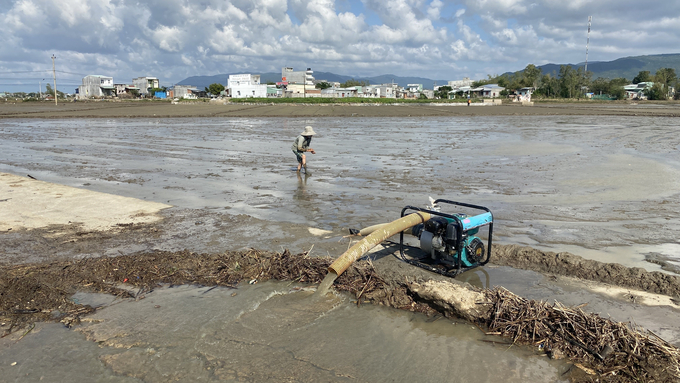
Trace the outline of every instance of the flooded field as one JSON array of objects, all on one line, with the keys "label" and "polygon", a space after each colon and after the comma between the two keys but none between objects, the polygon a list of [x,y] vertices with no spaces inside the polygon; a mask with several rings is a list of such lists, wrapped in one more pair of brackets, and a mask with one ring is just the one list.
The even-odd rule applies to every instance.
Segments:
[{"label": "flooded field", "polygon": [[[60,256],[116,255],[156,249],[213,252],[248,247],[277,251],[287,249],[337,257],[348,247],[347,230],[396,219],[405,205],[425,206],[429,196],[488,206],[495,216],[494,243],[526,245],[556,252],[567,251],[590,259],[658,270],[680,266],[680,245],[676,239],[680,224],[680,141],[674,119],[658,117],[574,116],[480,116],[476,117],[380,118],[243,118],[43,119],[0,120],[0,171],[60,184],[173,205],[163,212],[167,223],[159,226],[159,235],[118,240],[112,235],[83,235],[82,241],[64,241],[39,234],[39,241],[22,231],[2,235],[2,262],[45,260]],[[311,291],[289,284],[271,282],[242,286],[236,290],[181,287],[158,289],[140,301],[114,301],[105,297],[80,295],[75,298],[106,306],[72,331],[58,324],[42,324],[18,342],[21,333],[0,342],[0,375],[11,381],[75,381],[98,375],[100,381],[396,381],[492,382],[503,376],[504,381],[560,381],[567,367],[522,348],[499,345],[469,324],[365,305],[359,307],[344,295],[312,302]],[[587,308],[622,321],[633,320],[680,345],[680,327],[671,319],[678,313],[673,308],[627,305],[577,285],[559,284],[536,273],[500,267],[487,267],[460,277],[478,286],[501,285],[531,299],[558,299],[568,305],[590,304]],[[306,124],[318,132],[311,144],[318,154],[309,156],[310,176],[297,174],[290,145]]]},{"label": "flooded field", "polygon": [[[179,208],[198,209],[233,215],[244,214],[272,225],[298,224],[338,234],[350,227],[361,227],[395,219],[404,205],[426,205],[429,196],[489,206],[496,220],[496,242],[522,244],[549,251],[567,251],[591,259],[659,270],[658,259],[676,266],[680,256],[676,233],[680,228],[680,159],[677,127],[673,118],[654,117],[532,116],[488,116],[472,118],[415,118],[217,119],[134,119],[0,120],[0,171],[36,177],[40,180],[170,204]],[[309,123],[319,132],[312,143],[318,154],[309,156],[311,177],[295,175],[295,157],[289,150],[293,138]],[[183,245],[207,251],[204,238],[197,243],[187,242]],[[277,229],[271,229],[271,239],[283,236]]]}]

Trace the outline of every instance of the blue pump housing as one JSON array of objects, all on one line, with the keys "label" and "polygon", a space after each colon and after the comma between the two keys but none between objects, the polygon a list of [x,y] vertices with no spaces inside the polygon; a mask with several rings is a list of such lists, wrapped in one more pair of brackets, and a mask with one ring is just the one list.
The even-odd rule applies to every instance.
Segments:
[{"label": "blue pump housing", "polygon": [[[447,200],[439,199],[433,202],[433,206],[444,205],[454,205],[470,209],[482,210],[481,214],[471,215],[459,213],[451,214],[409,206],[405,207],[402,211],[402,217],[410,210],[431,213],[431,218],[427,221],[412,228],[411,234],[417,236],[420,241],[420,248],[428,255],[424,258],[407,258],[404,253],[403,232],[400,236],[400,257],[405,261],[412,264],[446,276],[454,277],[461,272],[486,264],[490,260],[493,228],[493,216],[488,208],[481,206]],[[477,235],[481,227],[488,227],[487,246]]]}]

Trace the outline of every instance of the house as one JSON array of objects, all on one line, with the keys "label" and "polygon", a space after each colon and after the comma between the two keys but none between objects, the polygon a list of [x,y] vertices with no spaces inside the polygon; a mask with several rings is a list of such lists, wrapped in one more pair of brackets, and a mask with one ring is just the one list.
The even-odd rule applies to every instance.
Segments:
[{"label": "house", "polygon": [[203,91],[198,89],[192,85],[176,85],[168,89],[166,93],[168,98],[189,99],[195,99],[201,97],[206,97],[207,93],[203,90]]},{"label": "house", "polygon": [[76,90],[77,99],[85,99],[95,97],[113,96],[115,90],[112,77],[97,75],[87,75],[82,80],[82,84]]},{"label": "house", "polygon": [[631,84],[623,86],[625,93],[626,99],[634,99],[643,100],[648,99],[644,92],[655,84],[652,82],[641,82],[637,84]]},{"label": "house", "polygon": [[286,82],[289,84],[302,84],[311,85],[311,89],[314,89],[314,81],[313,72],[310,67],[305,71],[295,71],[290,67],[283,67],[282,70],[282,82]]},{"label": "house", "polygon": [[472,89],[471,86],[460,86],[455,88],[449,92],[449,99],[454,99],[456,96],[467,97],[471,94]]},{"label": "house", "polygon": [[501,87],[497,84],[488,84],[477,88],[471,89],[470,92],[473,96],[484,98],[493,98],[500,97],[500,92],[506,89]]},{"label": "house", "polygon": [[263,98],[267,97],[267,84],[260,84],[260,75],[242,74],[237,74],[235,75],[229,75],[227,87],[232,98],[251,98],[249,97]]},{"label": "house", "polygon": [[341,88],[329,88],[321,90],[321,94],[325,97],[330,98],[339,98],[358,97],[361,92],[362,94],[362,87],[358,86],[357,87]]},{"label": "house", "polygon": [[132,85],[124,84],[114,84],[115,92],[116,95],[121,96],[121,95],[139,93],[139,88],[136,87]]},{"label": "house", "polygon": [[418,93],[422,92],[423,88],[423,85],[421,84],[407,84],[406,91],[410,92],[411,93]]},{"label": "house", "polygon": [[283,90],[275,85],[267,85],[267,97],[282,97],[283,93]]},{"label": "house", "polygon": [[365,97],[386,98],[396,98],[398,85],[394,84],[382,84],[380,85],[372,85],[366,88]]},{"label": "house", "polygon": [[315,87],[313,85],[299,84],[292,83],[288,83],[284,85],[285,93],[284,91],[285,97],[293,98],[300,97],[304,97],[308,87],[311,89]]},{"label": "house", "polygon": [[531,87],[525,87],[515,91],[516,95],[513,100],[515,102],[531,102],[531,96],[535,88]]},{"label": "house", "polygon": [[316,91],[315,84],[316,80],[313,76],[313,72],[310,67],[305,71],[295,71],[290,67],[284,67],[281,72],[282,80],[281,82],[276,84],[283,86],[285,97],[307,97],[306,93],[310,93],[311,97],[320,97],[321,93]]},{"label": "house", "polygon": [[139,77],[132,80],[134,86],[138,88],[141,95],[145,96],[149,93],[151,89],[159,88],[159,82],[158,78],[152,77]]},{"label": "house", "polygon": [[425,89],[420,93],[424,95],[429,99],[434,99],[435,97],[435,95],[434,90]]}]

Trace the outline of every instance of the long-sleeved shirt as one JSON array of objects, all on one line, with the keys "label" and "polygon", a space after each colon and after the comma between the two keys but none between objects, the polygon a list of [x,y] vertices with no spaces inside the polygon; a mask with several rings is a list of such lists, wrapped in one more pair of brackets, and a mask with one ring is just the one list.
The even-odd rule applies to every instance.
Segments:
[{"label": "long-sleeved shirt", "polygon": [[294,143],[291,148],[294,151],[304,152],[308,149],[311,142],[311,137],[308,139],[301,135],[296,138]]}]

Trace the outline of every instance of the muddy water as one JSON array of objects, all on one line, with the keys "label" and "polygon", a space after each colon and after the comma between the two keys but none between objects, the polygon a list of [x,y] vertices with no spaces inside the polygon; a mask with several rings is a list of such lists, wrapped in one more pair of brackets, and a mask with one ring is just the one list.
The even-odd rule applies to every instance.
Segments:
[{"label": "muddy water", "polygon": [[[403,205],[426,205],[428,195],[489,206],[495,215],[495,242],[516,243],[654,270],[659,266],[644,261],[647,256],[678,261],[680,158],[673,119],[660,118],[578,117],[477,117],[473,118],[230,119],[0,120],[0,170],[76,187],[173,204],[191,221],[179,229],[209,230],[200,213],[186,213],[191,209],[249,215],[259,220],[249,224],[258,240],[249,240],[248,246],[267,246],[269,239],[287,235],[257,221],[313,228],[339,238],[350,227],[357,228],[396,219]],[[56,381],[100,376],[102,381],[206,381],[225,380],[278,381],[403,380],[496,381],[498,375],[513,381],[555,381],[563,368],[518,350],[479,341],[481,334],[470,326],[443,320],[429,322],[420,316],[372,307],[357,308],[344,298],[310,304],[309,292],[293,292],[276,284],[260,284],[233,291],[186,288],[158,290],[142,301],[115,303],[94,316],[105,321],[78,327],[82,334],[53,325],[43,325],[17,343],[0,342],[0,375],[23,381],[38,381],[41,376]],[[526,284],[537,276],[490,267],[491,281],[538,300],[558,297],[569,304],[591,303],[593,310],[616,315],[616,320],[633,320],[677,342],[680,330],[658,319],[675,315],[672,309],[628,308],[616,302],[597,305],[597,295],[584,295],[583,289]],[[319,133],[312,142],[318,154],[309,156],[311,176],[297,176],[290,143],[307,123]],[[182,246],[191,247],[206,237],[176,234]],[[215,233],[222,236],[237,232],[237,227]]]},{"label": "muddy water", "polygon": [[[310,304],[311,292],[286,283],[266,283],[243,286],[237,290],[182,287],[159,289],[142,300],[115,303],[99,311],[73,332],[53,325],[42,325],[37,332],[8,348],[0,348],[0,360],[18,362],[14,367],[0,366],[5,381],[87,381],[94,376],[102,376],[98,381],[191,382],[241,381],[268,382],[295,381],[299,382],[352,381],[370,382],[399,381],[497,382],[500,375],[507,382],[556,382],[569,366],[533,354],[517,347],[492,343],[501,340],[486,336],[469,324],[442,319],[434,321],[423,316],[371,306],[357,306],[344,296],[329,296]],[[49,345],[38,355],[30,351],[40,343]],[[72,332],[68,338],[63,332]]]},{"label": "muddy water", "polygon": [[[339,233],[350,227],[358,228],[397,218],[403,205],[426,205],[428,195],[479,204],[491,207],[496,220],[496,242],[524,244],[545,250],[568,251],[591,259],[659,270],[659,266],[644,259],[680,260],[680,246],[676,240],[680,224],[680,153],[675,118],[592,116],[499,116],[454,118],[186,119],[146,119],[0,120],[0,170],[88,189],[168,203],[180,207],[246,214],[265,221],[300,224]],[[293,138],[309,123],[319,132],[312,143],[318,154],[309,156],[312,177],[295,175],[295,159],[289,148]]]}]

